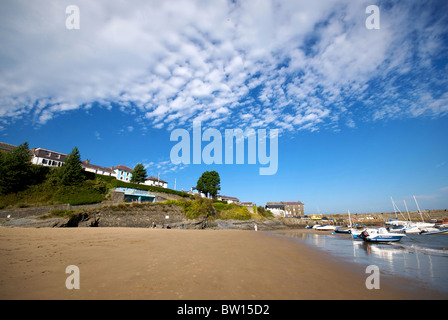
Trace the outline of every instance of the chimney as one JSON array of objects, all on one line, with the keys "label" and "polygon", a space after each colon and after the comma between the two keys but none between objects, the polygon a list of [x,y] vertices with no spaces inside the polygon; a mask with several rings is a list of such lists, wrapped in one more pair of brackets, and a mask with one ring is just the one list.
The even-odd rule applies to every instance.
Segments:
[{"label": "chimney", "polygon": [[85,162],[85,164],[90,164],[90,160],[88,159],[86,159]]}]

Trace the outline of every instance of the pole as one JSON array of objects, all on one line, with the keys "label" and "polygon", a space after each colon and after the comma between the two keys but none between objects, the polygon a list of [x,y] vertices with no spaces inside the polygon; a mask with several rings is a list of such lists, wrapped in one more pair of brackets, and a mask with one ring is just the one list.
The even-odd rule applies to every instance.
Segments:
[{"label": "pole", "polygon": [[413,197],[417,206],[418,210],[419,213],[422,219],[422,222],[424,222],[424,220],[421,212],[417,201],[415,195]]},{"label": "pole", "polygon": [[409,221],[411,221],[411,220],[408,208],[407,207],[405,200],[403,200],[406,210],[408,214]]},{"label": "pole", "polygon": [[350,215],[350,211],[348,209],[348,214],[349,220],[350,228],[352,228],[352,224]]}]

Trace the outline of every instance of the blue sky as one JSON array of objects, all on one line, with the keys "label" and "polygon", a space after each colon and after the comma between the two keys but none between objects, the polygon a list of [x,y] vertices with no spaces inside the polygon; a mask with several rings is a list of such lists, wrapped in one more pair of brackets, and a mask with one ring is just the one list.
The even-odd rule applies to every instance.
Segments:
[{"label": "blue sky", "polygon": [[[322,0],[314,1],[193,1],[19,1],[5,0],[0,5],[0,141],[17,145],[27,140],[31,147],[41,147],[68,153],[77,145],[84,159],[89,158],[91,163],[108,167],[121,164],[131,167],[140,162],[146,166],[149,174],[166,180],[171,188],[189,190],[204,171],[215,170],[220,173],[222,194],[263,205],[268,201],[303,201],[307,214],[382,211],[393,211],[390,196],[404,212],[404,199],[411,210],[416,209],[412,196],[416,196],[422,209],[448,208],[448,96],[447,57],[448,5],[447,1],[375,1]],[[172,164],[170,150],[176,143],[170,140],[170,133],[177,128],[187,129],[192,136],[193,120],[201,120],[203,130],[214,127],[224,136],[225,129],[278,129],[278,171],[273,175],[259,175],[260,164]],[[380,16],[380,29],[366,29],[366,6],[378,5]],[[66,7],[74,4],[80,8],[80,29],[68,30]]]}]

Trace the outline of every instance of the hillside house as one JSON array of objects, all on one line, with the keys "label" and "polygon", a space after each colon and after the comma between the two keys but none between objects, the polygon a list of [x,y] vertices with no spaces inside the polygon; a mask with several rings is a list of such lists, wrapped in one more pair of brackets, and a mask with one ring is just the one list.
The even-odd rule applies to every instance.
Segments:
[{"label": "hillside house", "polygon": [[89,160],[90,159],[88,159],[84,161],[83,160],[81,165],[85,171],[92,172],[96,174],[107,176],[115,176],[116,178],[116,173],[113,169],[96,165],[91,164]]},{"label": "hillside house", "polygon": [[219,200],[227,202],[229,204],[231,203],[240,204],[240,200],[238,198],[229,196],[222,195],[218,195],[220,196],[217,196],[217,200]]},{"label": "hillside house", "polygon": [[118,165],[120,166],[110,168],[115,172],[117,181],[118,180],[121,180],[125,182],[130,182],[132,175],[133,169],[123,165]]},{"label": "hillside house", "polygon": [[295,217],[304,216],[304,204],[300,201],[283,201],[279,202],[267,202],[265,208],[266,209],[271,211],[274,215],[278,215],[284,217]]},{"label": "hillside house", "polygon": [[31,161],[33,164],[47,166],[55,167],[59,167],[63,166],[64,163],[67,156],[67,154],[62,153],[49,150],[41,148],[35,148],[31,150],[32,154],[32,157]]},{"label": "hillside house", "polygon": [[198,195],[202,197],[206,197],[204,193],[198,191],[195,187],[191,187],[190,191],[185,192],[189,194],[190,194],[194,196],[194,195]]},{"label": "hillside house", "polygon": [[167,188],[168,184],[166,181],[160,179],[155,177],[151,176],[147,178],[144,183],[146,185],[155,186],[165,188]]},{"label": "hillside house", "polygon": [[257,205],[251,202],[241,202],[240,204],[241,206],[252,207],[255,205]]},{"label": "hillside house", "polygon": [[0,143],[0,152],[10,152],[14,150],[14,149],[18,147],[10,144],[9,144],[1,142]]}]

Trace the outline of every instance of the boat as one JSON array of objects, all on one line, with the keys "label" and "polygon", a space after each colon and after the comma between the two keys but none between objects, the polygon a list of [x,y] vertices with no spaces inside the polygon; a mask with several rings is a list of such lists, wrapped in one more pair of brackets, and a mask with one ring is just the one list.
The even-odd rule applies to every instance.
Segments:
[{"label": "boat", "polygon": [[395,233],[390,233],[386,228],[380,227],[382,228],[371,229],[373,228],[368,228],[361,233],[358,237],[363,239],[364,241],[373,242],[395,242],[400,241],[403,237],[407,236],[405,234]]},{"label": "boat", "polygon": [[351,230],[349,229],[345,229],[343,230],[339,228],[337,228],[334,230],[334,234],[335,233],[350,234],[351,232]]},{"label": "boat", "polygon": [[402,225],[392,225],[389,227],[387,227],[388,231],[392,233],[404,233],[406,228],[409,226],[405,225],[401,224]]},{"label": "boat", "polygon": [[404,230],[405,233],[409,234],[413,233],[416,234],[420,234],[422,230],[424,230],[427,228],[431,228],[435,226],[435,224],[433,223],[417,222],[411,224],[406,228]]},{"label": "boat", "polygon": [[427,235],[444,234],[448,234],[448,228],[441,229],[435,228],[427,228],[429,229],[422,230],[420,234],[423,235]]},{"label": "boat", "polygon": [[337,228],[338,228],[337,226],[327,225],[321,225],[323,226],[319,226],[315,228],[316,230],[323,231],[332,231],[336,229]]},{"label": "boat", "polygon": [[350,229],[350,231],[351,235],[354,240],[363,240],[360,236],[363,231],[365,231],[365,229],[355,229],[354,228]]}]

